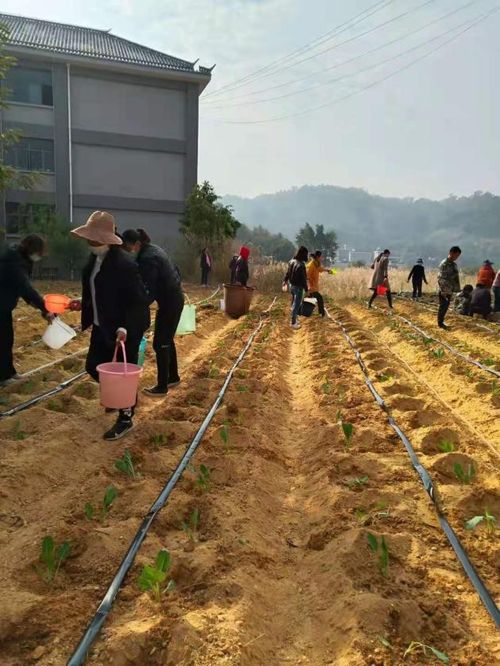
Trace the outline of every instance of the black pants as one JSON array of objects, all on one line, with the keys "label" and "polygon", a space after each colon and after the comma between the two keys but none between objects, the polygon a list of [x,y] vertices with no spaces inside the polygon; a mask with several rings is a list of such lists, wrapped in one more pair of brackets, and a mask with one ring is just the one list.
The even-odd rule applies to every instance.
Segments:
[{"label": "black pants", "polygon": [[0,381],[4,381],[14,376],[16,372],[13,362],[13,353],[14,333],[13,326],[12,311],[8,310],[9,311],[0,311]]},{"label": "black pants", "polygon": [[[112,361],[115,347],[116,339],[115,335],[108,333],[98,326],[93,325],[89,349],[87,355],[85,368],[88,373],[94,380],[99,381],[98,373],[96,368],[99,364]],[[125,345],[125,349],[128,361],[136,364],[138,360],[138,355],[141,338],[133,337],[128,336]],[[135,405],[131,405],[129,409],[119,409],[119,420],[131,420],[134,414],[135,409]],[[122,354],[120,348],[116,359],[122,360]]]},{"label": "black pants", "polygon": [[201,270],[201,285],[208,285],[208,280],[209,274],[211,269],[208,267],[202,267]]},{"label": "black pants", "polygon": [[[389,305],[392,309],[393,306],[392,301],[392,296],[390,290],[388,289],[386,293],[387,300]],[[369,306],[371,306],[376,298],[377,296],[377,290],[373,288],[373,293],[369,301]]]},{"label": "black pants", "polygon": [[155,321],[155,327],[153,343],[153,348],[156,354],[158,376],[157,377],[157,386],[163,390],[167,390],[168,384],[179,381],[177,356],[174,338],[181,315],[185,300],[181,298],[164,305],[159,306]]},{"label": "black pants", "polygon": [[439,292],[439,298],[438,321],[438,325],[441,326],[444,322],[444,320],[450,305],[452,296],[444,294],[441,292]]},{"label": "black pants", "polygon": [[422,279],[417,280],[413,279],[412,281],[413,291],[413,298],[419,297],[419,299],[422,295],[422,291],[423,281]]},{"label": "black pants", "polygon": [[318,309],[319,313],[321,316],[325,316],[324,300],[322,296],[319,292],[310,292],[310,296],[313,298],[316,298],[318,305]]}]

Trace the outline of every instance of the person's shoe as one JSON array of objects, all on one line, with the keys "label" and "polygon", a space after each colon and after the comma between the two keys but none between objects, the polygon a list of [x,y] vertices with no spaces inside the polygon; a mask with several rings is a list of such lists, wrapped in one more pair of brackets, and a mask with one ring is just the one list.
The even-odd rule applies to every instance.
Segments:
[{"label": "person's shoe", "polygon": [[444,330],[450,330],[450,327],[444,323],[440,323],[439,325],[438,323],[439,328],[443,329]]},{"label": "person's shoe", "polygon": [[122,420],[118,419],[111,429],[104,433],[103,439],[108,441],[112,441],[117,440],[124,436],[135,427],[131,419],[127,420]]},{"label": "person's shoe", "polygon": [[174,388],[175,387],[179,385],[181,380],[179,379],[175,379],[177,380],[169,380],[168,385],[168,389]]},{"label": "person's shoe", "polygon": [[301,327],[302,326],[298,323],[294,323],[296,324],[291,324],[291,328],[295,330],[299,330]]},{"label": "person's shoe", "polygon": [[7,379],[0,382],[0,386],[4,387],[7,386],[11,385],[23,379],[23,378],[20,374],[16,373],[16,374]]},{"label": "person's shoe", "polygon": [[167,388],[163,388],[157,385],[156,386],[149,388],[147,388],[143,389],[144,393],[151,396],[163,396],[167,394]]}]

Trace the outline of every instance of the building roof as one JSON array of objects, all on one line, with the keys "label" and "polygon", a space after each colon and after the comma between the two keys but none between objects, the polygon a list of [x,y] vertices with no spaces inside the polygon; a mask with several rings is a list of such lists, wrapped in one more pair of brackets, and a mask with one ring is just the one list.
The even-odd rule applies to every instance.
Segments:
[{"label": "building roof", "polygon": [[209,74],[210,70],[201,67],[198,72],[192,63],[186,61],[135,43],[111,34],[107,31],[0,13],[0,23],[6,25],[10,32],[8,40],[9,44],[47,52],[105,60],[157,69],[182,71],[196,73]]}]

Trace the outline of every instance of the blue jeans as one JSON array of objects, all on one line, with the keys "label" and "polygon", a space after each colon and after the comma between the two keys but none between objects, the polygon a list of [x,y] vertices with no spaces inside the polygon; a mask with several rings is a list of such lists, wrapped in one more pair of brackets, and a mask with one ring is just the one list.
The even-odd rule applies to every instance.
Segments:
[{"label": "blue jeans", "polygon": [[291,323],[294,324],[297,322],[297,319],[303,299],[304,291],[301,287],[291,286],[290,292],[291,292],[293,299],[292,303],[291,316]]}]

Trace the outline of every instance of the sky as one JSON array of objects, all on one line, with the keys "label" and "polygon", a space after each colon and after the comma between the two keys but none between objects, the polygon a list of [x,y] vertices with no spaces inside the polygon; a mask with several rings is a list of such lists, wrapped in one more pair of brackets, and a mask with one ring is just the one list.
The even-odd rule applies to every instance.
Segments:
[{"label": "sky", "polygon": [[70,0],[3,0],[0,11],[103,29],[167,53],[210,67],[215,64],[212,80],[200,99],[199,180],[210,179],[218,193],[251,197],[304,185],[328,184],[346,187],[359,187],[383,196],[443,198],[450,194],[467,195],[479,190],[500,194],[500,15],[500,0],[248,0],[89,0],[85,2]]}]

